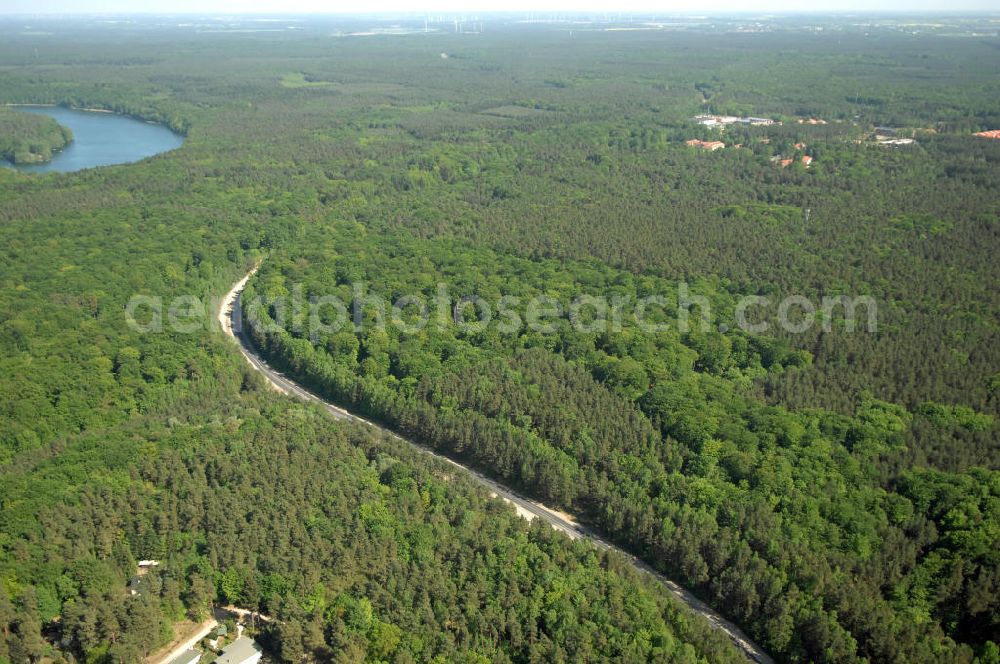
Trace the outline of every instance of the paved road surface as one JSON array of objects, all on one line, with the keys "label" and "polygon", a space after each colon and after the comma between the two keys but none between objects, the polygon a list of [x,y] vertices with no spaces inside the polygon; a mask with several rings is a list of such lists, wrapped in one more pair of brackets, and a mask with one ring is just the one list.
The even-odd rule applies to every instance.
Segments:
[{"label": "paved road surface", "polygon": [[409,443],[421,451],[462,469],[497,496],[514,505],[518,512],[529,519],[540,518],[573,539],[585,538],[601,549],[614,550],[632,561],[635,567],[655,577],[674,595],[691,609],[705,618],[716,628],[724,632],[749,660],[763,664],[773,664],[773,660],[738,628],[688,591],[630,554],[609,543],[589,529],[575,522],[570,516],[523,497],[513,491],[476,471],[396,434],[370,421],[355,415],[316,396],[268,365],[259,354],[243,328],[240,295],[247,281],[256,272],[256,267],[238,282],[222,301],[218,318],[226,334],[238,341],[241,352],[248,362],[267,379],[271,387],[284,394],[319,404],[337,419],[359,422],[371,426],[396,439]]},{"label": "paved road surface", "polygon": [[212,617],[202,623],[197,632],[182,643],[171,649],[168,653],[150,660],[150,664],[168,664],[186,650],[193,648],[204,638],[210,634],[215,627],[219,624],[216,618]]}]

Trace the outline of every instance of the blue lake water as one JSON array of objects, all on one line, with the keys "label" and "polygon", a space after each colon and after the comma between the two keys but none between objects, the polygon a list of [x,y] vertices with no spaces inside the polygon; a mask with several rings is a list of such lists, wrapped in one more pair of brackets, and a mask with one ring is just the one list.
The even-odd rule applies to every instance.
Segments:
[{"label": "blue lake water", "polygon": [[71,172],[93,167],[134,162],[144,158],[180,147],[184,139],[164,126],[145,122],[118,114],[78,110],[59,107],[26,106],[13,109],[19,112],[27,112],[48,115],[73,132],[74,140],[60,152],[54,154],[50,162],[43,164],[14,165],[0,158],[0,165],[26,172]]}]

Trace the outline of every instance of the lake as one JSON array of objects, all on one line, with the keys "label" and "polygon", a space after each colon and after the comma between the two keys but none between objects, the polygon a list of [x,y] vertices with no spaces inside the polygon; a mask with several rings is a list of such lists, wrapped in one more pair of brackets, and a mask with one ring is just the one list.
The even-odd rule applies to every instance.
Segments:
[{"label": "lake", "polygon": [[78,110],[61,107],[31,106],[15,107],[17,111],[48,115],[73,132],[74,140],[62,151],[54,154],[50,162],[43,164],[14,165],[0,158],[0,164],[25,172],[71,172],[93,167],[134,162],[181,146],[184,138],[162,125],[152,124],[114,113]]}]

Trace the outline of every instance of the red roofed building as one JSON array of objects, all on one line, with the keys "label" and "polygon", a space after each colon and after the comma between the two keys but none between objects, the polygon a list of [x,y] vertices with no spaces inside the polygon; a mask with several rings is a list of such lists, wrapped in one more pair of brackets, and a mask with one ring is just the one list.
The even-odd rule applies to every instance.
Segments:
[{"label": "red roofed building", "polygon": [[975,133],[976,136],[994,139],[1000,139],[1000,130],[989,130],[991,131],[986,131]]},{"label": "red roofed building", "polygon": [[808,168],[811,164],[813,159],[810,155],[804,155],[801,157],[801,161],[804,166]]}]

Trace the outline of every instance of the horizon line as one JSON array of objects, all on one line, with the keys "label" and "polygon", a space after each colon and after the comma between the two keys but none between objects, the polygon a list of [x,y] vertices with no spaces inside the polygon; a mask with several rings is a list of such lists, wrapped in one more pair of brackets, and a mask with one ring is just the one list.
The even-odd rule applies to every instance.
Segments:
[{"label": "horizon line", "polygon": [[360,17],[383,16],[407,16],[422,17],[433,14],[496,16],[554,15],[569,16],[591,16],[598,15],[628,17],[713,16],[718,17],[735,16],[844,16],[867,15],[902,16],[953,16],[1000,17],[1000,9],[914,9],[908,10],[868,8],[844,9],[718,10],[700,9],[675,9],[664,11],[617,9],[613,10],[585,9],[546,9],[524,10],[486,9],[481,10],[421,9],[381,10],[377,9],[366,11],[347,10],[343,11],[331,10],[267,11],[258,10],[196,11],[133,10],[123,11],[68,11],[48,10],[0,11],[0,17],[47,16],[81,17],[128,16],[188,16],[211,17],[248,16],[312,17],[325,16],[355,16]]}]

